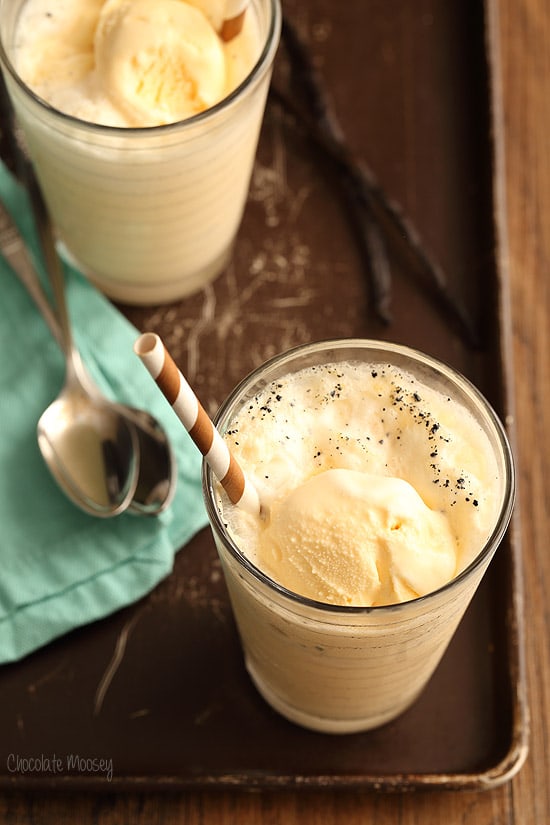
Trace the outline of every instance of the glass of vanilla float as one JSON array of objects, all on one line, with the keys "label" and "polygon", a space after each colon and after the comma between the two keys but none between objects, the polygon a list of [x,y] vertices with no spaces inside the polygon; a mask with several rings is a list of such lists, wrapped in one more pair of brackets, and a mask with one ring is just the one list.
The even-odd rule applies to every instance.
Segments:
[{"label": "glass of vanilla float", "polygon": [[272,67],[280,35],[281,13],[278,0],[21,0],[0,0],[0,61],[14,108],[65,253],[98,287],[113,299],[135,304],[167,303],[198,290],[220,273],[228,263],[245,205]]},{"label": "glass of vanilla float", "polygon": [[205,463],[203,481],[208,512],[243,647],[247,670],[263,698],[288,720],[319,732],[341,733],[364,731],[394,719],[414,702],[434,672],[498,546],[510,520],[515,494],[514,464],[507,437],[491,406],[474,386],[451,367],[408,347],[369,340],[352,339],[308,344],[273,358],[242,381],[222,406],[214,422],[262,502],[257,516],[231,503]]}]

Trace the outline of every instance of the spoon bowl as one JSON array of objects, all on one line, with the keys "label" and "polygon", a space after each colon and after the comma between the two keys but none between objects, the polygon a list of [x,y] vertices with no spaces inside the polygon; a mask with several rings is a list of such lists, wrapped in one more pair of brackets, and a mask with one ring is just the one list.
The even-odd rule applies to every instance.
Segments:
[{"label": "spoon bowl", "polygon": [[70,377],[58,398],[42,414],[37,426],[38,444],[48,467],[57,482],[73,502],[89,513],[100,516],[114,516],[126,509],[130,504],[138,483],[139,442],[135,428],[111,405],[89,395],[74,377]]}]

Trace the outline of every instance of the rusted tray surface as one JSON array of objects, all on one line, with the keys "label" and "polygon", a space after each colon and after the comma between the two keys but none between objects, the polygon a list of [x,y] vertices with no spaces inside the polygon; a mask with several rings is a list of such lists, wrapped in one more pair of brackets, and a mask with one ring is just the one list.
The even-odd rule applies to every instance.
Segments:
[{"label": "rusted tray surface", "polygon": [[[373,309],[372,293],[335,165],[297,123],[277,95],[269,102],[245,217],[230,268],[214,284],[192,298],[162,308],[121,308],[140,329],[159,331],[206,406],[213,411],[236,381],[267,357],[290,346],[326,337],[353,336],[378,337],[404,342],[449,361],[480,385],[503,417],[510,416],[510,365],[507,360],[506,277],[500,267],[492,83],[494,41],[490,38],[490,8],[474,1],[349,0],[345,2],[284,0],[284,13],[308,45],[352,153],[374,170],[381,186],[414,224],[426,248],[445,273],[449,293],[464,304],[482,343],[474,349],[435,298],[435,292],[401,242],[390,241],[392,323],[384,325]],[[222,578],[210,533],[205,530],[178,554],[172,574],[146,598],[107,619],[74,632],[16,664],[0,668],[0,784],[28,789],[217,786],[356,786],[386,789],[421,787],[486,788],[505,780],[520,767],[526,751],[527,719],[521,645],[522,623],[517,529],[514,524],[431,683],[414,707],[393,723],[370,733],[335,737],[307,732],[279,718],[257,695],[245,672]],[[273,78],[277,89],[288,93],[288,58],[282,46]],[[16,758],[36,760],[18,772]]]}]

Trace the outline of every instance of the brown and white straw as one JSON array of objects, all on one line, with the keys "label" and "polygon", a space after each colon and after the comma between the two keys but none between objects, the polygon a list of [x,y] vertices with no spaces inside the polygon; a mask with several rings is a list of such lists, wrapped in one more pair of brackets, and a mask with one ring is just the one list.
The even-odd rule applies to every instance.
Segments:
[{"label": "brown and white straw", "polygon": [[154,333],[145,333],[138,338],[134,345],[134,351],[138,355],[190,435],[226,492],[231,502],[255,515],[260,514],[260,503],[257,491],[245,475],[190,386],[168,352],[159,336]]},{"label": "brown and white straw", "polygon": [[220,30],[219,35],[223,41],[228,42],[238,35],[242,29],[246,12],[250,0],[226,0],[225,9],[225,16]]}]

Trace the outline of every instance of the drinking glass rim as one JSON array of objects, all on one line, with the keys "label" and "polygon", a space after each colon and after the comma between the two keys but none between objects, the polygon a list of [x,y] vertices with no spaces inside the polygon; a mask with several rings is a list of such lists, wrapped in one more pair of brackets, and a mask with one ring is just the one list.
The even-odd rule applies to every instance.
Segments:
[{"label": "drinking glass rim", "polygon": [[[318,351],[351,349],[376,350],[398,355],[423,363],[460,387],[467,395],[471,395],[484,413],[495,431],[502,453],[506,484],[502,496],[502,504],[493,529],[480,551],[470,563],[457,575],[440,587],[426,594],[407,601],[391,604],[366,606],[330,604],[300,595],[278,583],[256,566],[238,547],[226,529],[217,505],[212,472],[206,461],[202,461],[202,479],[203,495],[211,526],[233,558],[256,580],[291,604],[316,610],[325,615],[358,616],[374,613],[395,613],[408,608],[412,605],[421,605],[452,589],[475,573],[496,550],[503,538],[510,522],[516,498],[516,473],[511,447],[504,427],[490,402],[472,382],[448,363],[415,348],[400,344],[369,338],[347,338],[341,339],[328,339],[296,346],[271,357],[253,370],[239,382],[222,403],[213,419],[216,428],[225,416],[229,424],[229,411],[237,405],[247,388],[252,386],[263,375],[285,360],[293,360],[298,356]],[[328,357],[325,363],[331,363]]]},{"label": "drinking glass rim", "polygon": [[[61,122],[101,134],[120,137],[128,136],[129,134],[149,137],[154,134],[165,135],[173,131],[189,130],[193,126],[211,118],[227,109],[247,91],[257,85],[271,64],[278,46],[282,22],[282,14],[280,0],[267,0],[271,11],[270,23],[263,48],[255,64],[238,86],[214,105],[196,114],[168,124],[134,127],[100,124],[80,118],[62,111],[53,106],[31,89],[20,76],[7,52],[0,32],[0,63],[9,73],[11,77],[21,90],[37,105],[44,111],[59,118]],[[0,0],[0,15],[5,4],[8,0]]]}]

